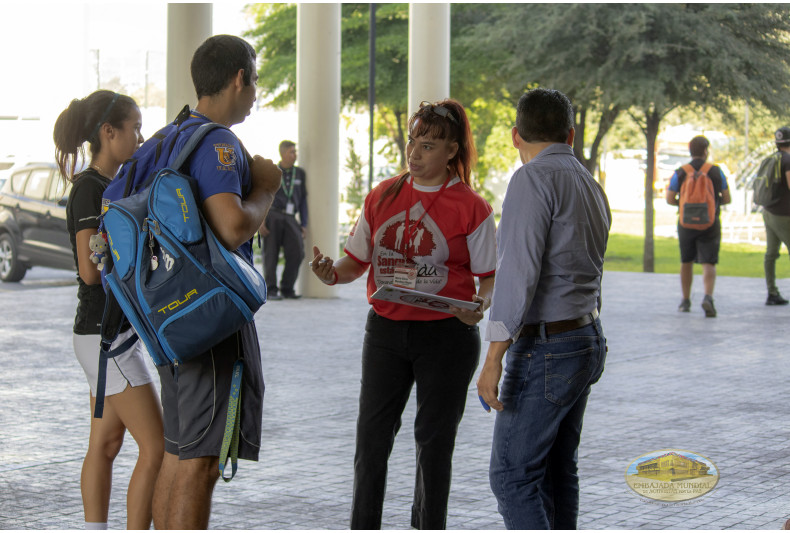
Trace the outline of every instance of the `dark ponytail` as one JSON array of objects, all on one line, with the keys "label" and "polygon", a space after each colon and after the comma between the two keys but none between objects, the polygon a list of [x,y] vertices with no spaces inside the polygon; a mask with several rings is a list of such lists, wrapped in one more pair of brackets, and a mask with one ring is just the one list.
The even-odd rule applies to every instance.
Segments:
[{"label": "dark ponytail", "polygon": [[99,133],[101,127],[105,122],[116,128],[121,128],[123,121],[129,117],[132,110],[137,108],[135,101],[130,97],[106,90],[99,90],[82,99],[72,100],[68,107],[60,114],[54,125],[53,138],[56,148],[56,161],[64,180],[72,180],[79,160],[85,158],[84,143],[88,140],[91,157],[97,155],[101,149],[101,137]]}]

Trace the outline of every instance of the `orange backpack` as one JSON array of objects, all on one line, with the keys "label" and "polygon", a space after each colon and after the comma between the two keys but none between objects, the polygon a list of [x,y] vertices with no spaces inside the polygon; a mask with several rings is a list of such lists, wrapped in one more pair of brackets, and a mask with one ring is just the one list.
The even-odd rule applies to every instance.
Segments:
[{"label": "orange backpack", "polygon": [[680,225],[690,229],[703,230],[712,226],[715,221],[716,199],[715,189],[708,173],[713,165],[707,161],[699,170],[695,170],[691,164],[686,164],[681,167],[687,174],[680,187],[679,198],[679,217]]}]

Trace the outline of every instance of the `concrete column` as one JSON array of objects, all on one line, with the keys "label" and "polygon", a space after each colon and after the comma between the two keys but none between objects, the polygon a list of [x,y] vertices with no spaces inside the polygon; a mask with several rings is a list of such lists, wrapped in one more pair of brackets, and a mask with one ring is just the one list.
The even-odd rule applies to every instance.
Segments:
[{"label": "concrete column", "polygon": [[408,84],[408,111],[409,115],[415,112],[422,100],[435,101],[450,97],[450,3],[411,3],[409,9],[409,61]]},{"label": "concrete column", "polygon": [[190,71],[190,62],[195,51],[212,33],[212,3],[168,3],[166,70],[167,74],[166,105],[166,120],[170,123],[187,103],[191,106],[196,105],[197,99]]},{"label": "concrete column", "polygon": [[339,3],[298,3],[297,14],[297,67],[296,98],[298,118],[298,134],[297,147],[299,164],[307,173],[309,219],[305,247],[305,260],[301,268],[298,283],[300,292],[306,296],[324,298],[335,297],[336,288],[322,284],[310,271],[307,262],[313,257],[312,246],[317,245],[323,253],[337,259],[339,246],[338,226],[339,184],[340,73],[341,44],[340,31],[341,11]]}]

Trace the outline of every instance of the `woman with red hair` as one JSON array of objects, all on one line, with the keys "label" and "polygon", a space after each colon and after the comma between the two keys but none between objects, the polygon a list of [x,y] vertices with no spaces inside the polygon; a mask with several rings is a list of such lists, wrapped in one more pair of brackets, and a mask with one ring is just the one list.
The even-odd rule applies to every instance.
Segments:
[{"label": "woman with red hair", "polygon": [[[362,377],[358,414],[351,529],[380,529],[388,460],[412,386],[416,383],[417,414],[414,423],[417,469],[411,526],[420,529],[445,529],[455,435],[464,411],[469,385],[478,365],[481,343],[477,324],[490,304],[496,264],[495,223],[491,206],[471,187],[471,172],[477,157],[466,112],[459,102],[449,99],[434,103],[424,102],[408,122],[407,168],[401,174],[378,185],[366,197],[363,210],[346,243],[344,256],[335,262],[315,247],[311,270],[324,284],[352,283],[368,271],[367,294],[372,307],[368,316],[362,354]],[[479,303],[474,310],[451,306],[441,311],[370,298],[381,286],[394,284],[426,293]]]}]

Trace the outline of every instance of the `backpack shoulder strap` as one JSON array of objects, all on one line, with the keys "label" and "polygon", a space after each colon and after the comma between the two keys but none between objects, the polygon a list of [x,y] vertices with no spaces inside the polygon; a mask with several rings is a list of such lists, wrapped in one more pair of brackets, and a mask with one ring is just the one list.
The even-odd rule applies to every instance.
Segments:
[{"label": "backpack shoulder strap", "polygon": [[714,165],[710,162],[705,162],[702,166],[699,171],[700,173],[709,174],[710,170],[713,166]]},{"label": "backpack shoulder strap", "polygon": [[178,170],[186,163],[186,161],[203,138],[211,131],[217,128],[229,129],[224,126],[213,122],[209,122],[201,125],[192,133],[186,143],[174,159],[172,165],[168,165],[172,168]]},{"label": "backpack shoulder strap", "polygon": [[693,178],[696,171],[690,163],[686,163],[679,168],[685,172],[685,176],[678,176],[679,182],[679,187],[684,182],[686,178]]},{"label": "backpack shoulder strap", "polygon": [[191,109],[188,103],[179,113],[174,121],[177,126],[179,126],[188,119],[191,113]]},{"label": "backpack shoulder strap", "polygon": [[773,166],[773,173],[772,171],[774,181],[778,181],[782,179],[781,167],[782,167],[782,151],[778,151],[773,154],[774,163]]}]

